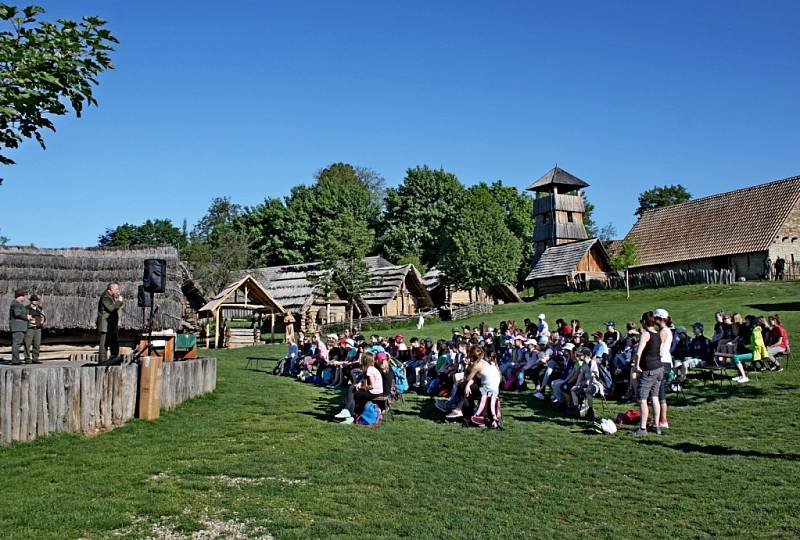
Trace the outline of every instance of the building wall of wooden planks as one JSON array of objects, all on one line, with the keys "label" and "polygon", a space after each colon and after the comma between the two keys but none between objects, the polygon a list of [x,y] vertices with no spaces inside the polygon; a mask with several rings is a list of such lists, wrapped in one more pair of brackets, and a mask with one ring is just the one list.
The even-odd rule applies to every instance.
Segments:
[{"label": "building wall of wooden planks", "polygon": [[[6,444],[16,441],[29,441],[39,437],[60,433],[74,433],[93,434],[122,425],[135,417],[139,376],[139,366],[135,364],[124,366],[96,367],[63,364],[56,366],[43,366],[0,369],[0,442]],[[216,358],[202,358],[197,360],[164,363],[161,380],[161,409],[171,409],[188,399],[214,390],[216,386]]]}]

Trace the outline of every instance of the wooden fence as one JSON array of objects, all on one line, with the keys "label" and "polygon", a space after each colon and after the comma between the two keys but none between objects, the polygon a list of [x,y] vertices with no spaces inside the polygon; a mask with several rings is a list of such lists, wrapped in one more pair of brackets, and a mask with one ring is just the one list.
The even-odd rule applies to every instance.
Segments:
[{"label": "wooden fence", "polygon": [[442,313],[442,320],[451,320],[453,321],[469,317],[480,314],[490,314],[493,310],[493,304],[488,302],[477,302],[468,305],[454,308],[450,310],[440,310]]},{"label": "wooden fence", "polygon": [[[736,280],[736,275],[734,271],[724,269],[722,270],[688,270],[630,273],[630,288],[635,289],[655,288],[697,284],[733,284]],[[610,289],[626,289],[625,276],[611,275],[608,280],[591,279],[587,280],[583,279],[568,280],[568,287],[573,291],[579,291]]]},{"label": "wooden fence", "polygon": [[[58,362],[23,367],[0,367],[0,442],[5,444],[15,441],[29,441],[42,436],[66,432],[92,434],[122,425],[133,418],[136,413],[139,373],[139,364],[103,367],[82,367],[78,362]],[[216,386],[216,358],[202,358],[194,361],[164,363],[161,381],[161,409],[171,409],[188,399],[214,390]]]}]

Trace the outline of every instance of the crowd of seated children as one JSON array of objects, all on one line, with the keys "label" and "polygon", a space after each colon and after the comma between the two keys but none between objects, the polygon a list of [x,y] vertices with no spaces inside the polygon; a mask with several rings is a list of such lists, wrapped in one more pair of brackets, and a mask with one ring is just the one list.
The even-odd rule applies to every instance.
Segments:
[{"label": "crowd of seated children", "polygon": [[[632,322],[627,323],[624,334],[618,330],[614,321],[607,321],[604,330],[589,334],[578,320],[557,319],[552,329],[545,314],[540,314],[534,322],[527,318],[521,326],[514,321],[501,321],[496,328],[483,323],[473,328],[466,326],[453,329],[451,339],[434,341],[430,338],[410,338],[407,345],[404,335],[386,337],[375,334],[368,339],[354,332],[322,336],[318,334],[289,336],[286,360],[290,373],[308,381],[345,389],[344,407],[336,417],[348,424],[372,398],[389,394],[393,384],[392,366],[404,373],[411,388],[419,393],[442,398],[436,404],[451,420],[473,415],[476,396],[495,396],[500,391],[532,391],[535,399],[548,401],[568,414],[593,415],[593,399],[598,395],[636,401],[645,409],[650,398],[658,402],[653,425],[658,429],[668,428],[666,390],[679,391],[693,369],[732,362],[740,374],[732,379],[740,384],[748,381],[746,368],[781,370],[779,356],[790,353],[788,336],[778,314],[765,317],[718,312],[712,338],[706,337],[703,324],[697,321],[689,327],[676,327],[666,310],[658,309],[643,317],[643,328]],[[654,371],[656,341],[661,375],[656,386],[651,376],[641,381],[643,347],[650,353],[650,371]]]}]

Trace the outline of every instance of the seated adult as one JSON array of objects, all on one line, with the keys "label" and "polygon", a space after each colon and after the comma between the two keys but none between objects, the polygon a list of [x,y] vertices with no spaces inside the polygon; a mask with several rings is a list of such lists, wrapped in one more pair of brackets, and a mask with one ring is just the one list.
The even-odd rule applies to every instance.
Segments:
[{"label": "seated adult", "polygon": [[375,366],[375,357],[372,353],[366,352],[362,355],[362,368],[365,374],[360,383],[356,385],[351,385],[347,390],[345,406],[334,418],[342,420],[342,424],[352,424],[357,413],[363,410],[365,404],[376,397],[384,395],[383,380],[383,375]]},{"label": "seated adult", "polygon": [[474,403],[480,396],[499,395],[501,376],[497,366],[487,361],[481,348],[473,345],[469,350],[470,368],[460,386],[458,393],[460,397],[458,404],[446,417],[451,420],[460,418],[464,416],[463,409],[468,406],[474,412]]},{"label": "seated adult", "polygon": [[299,346],[295,343],[295,339],[293,335],[288,335],[287,340],[288,350],[284,360],[286,362],[288,362],[288,369],[283,372],[292,374],[296,372],[297,366],[300,356]]}]

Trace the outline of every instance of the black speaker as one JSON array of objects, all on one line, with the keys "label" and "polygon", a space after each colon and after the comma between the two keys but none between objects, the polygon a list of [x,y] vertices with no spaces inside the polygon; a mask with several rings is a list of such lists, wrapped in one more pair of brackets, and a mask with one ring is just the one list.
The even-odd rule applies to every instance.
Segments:
[{"label": "black speaker", "polygon": [[149,293],[144,290],[144,285],[138,285],[137,299],[138,307],[146,308],[151,306],[151,297]]},{"label": "black speaker", "polygon": [[166,282],[167,278],[166,271],[166,260],[162,259],[146,259],[144,262],[143,287],[144,291],[150,293],[164,293],[166,288]]}]

